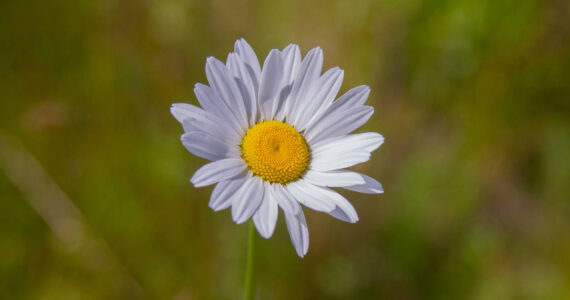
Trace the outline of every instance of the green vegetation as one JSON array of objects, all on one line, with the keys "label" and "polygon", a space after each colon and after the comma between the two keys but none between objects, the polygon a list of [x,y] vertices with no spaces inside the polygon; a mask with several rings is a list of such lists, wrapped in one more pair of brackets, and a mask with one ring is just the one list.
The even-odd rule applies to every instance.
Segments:
[{"label": "green vegetation", "polygon": [[363,129],[383,133],[387,140],[368,163],[356,167],[384,183],[385,195],[364,195],[344,191],[360,215],[360,223],[348,224],[306,209],[310,238],[310,251],[304,259],[297,258],[281,215],[272,239],[256,238],[256,299],[570,299],[570,6],[563,0],[499,0],[307,1],[217,0],[211,1],[153,0],[53,1],[7,0],[0,2],[0,299],[240,299],[243,293],[248,224],[234,225],[227,210],[216,214],[206,206],[212,188],[194,189],[188,178],[204,161],[188,153],[178,140],[182,130],[168,110],[171,102],[197,103],[192,90],[195,82],[205,82],[204,66],[207,55],[224,59],[238,37],[245,37],[261,57],[294,41],[305,52],[317,45],[324,49],[326,69],[338,65],[346,71],[342,92],[362,83],[373,88],[368,103],[375,107],[375,115]]}]

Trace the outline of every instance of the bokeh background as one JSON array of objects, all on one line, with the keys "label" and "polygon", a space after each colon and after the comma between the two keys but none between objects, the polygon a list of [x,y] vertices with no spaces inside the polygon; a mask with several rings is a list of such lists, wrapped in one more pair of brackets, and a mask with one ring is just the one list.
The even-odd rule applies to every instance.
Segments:
[{"label": "bokeh background", "polygon": [[169,0],[35,1],[0,1],[0,299],[241,299],[248,226],[233,224],[228,210],[216,214],[206,206],[212,188],[194,189],[188,178],[205,161],[188,154],[178,139],[183,130],[168,111],[171,102],[197,103],[192,90],[195,82],[205,82],[204,65],[208,55],[225,60],[236,39],[244,36],[263,59],[271,48],[281,48],[294,41],[305,53],[315,45],[324,48],[326,69],[338,65],[346,71],[342,92],[362,83],[373,88],[368,103],[376,108],[375,116],[360,130],[384,133],[386,140],[368,163],[355,167],[384,183],[385,195],[363,195],[343,191],[360,213],[360,223],[349,225],[325,215],[306,210],[310,234],[310,250],[304,259],[297,258],[281,215],[273,238],[257,240],[256,299],[570,299],[570,2],[562,0],[445,0],[357,1]]}]

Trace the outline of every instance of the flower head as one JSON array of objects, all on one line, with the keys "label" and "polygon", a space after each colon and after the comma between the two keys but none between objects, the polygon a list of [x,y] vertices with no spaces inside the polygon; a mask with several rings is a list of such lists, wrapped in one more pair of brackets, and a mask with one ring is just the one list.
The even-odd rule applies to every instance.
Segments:
[{"label": "flower head", "polygon": [[344,169],[368,160],[371,153],[383,143],[383,137],[377,133],[350,134],[365,123],[373,113],[373,108],[364,104],[371,90],[366,85],[355,87],[335,100],[343,79],[343,71],[335,67],[322,74],[323,54],[320,48],[314,48],[302,59],[298,45],[290,44],[282,50],[272,49],[261,67],[255,53],[243,38],[235,42],[235,51],[229,54],[225,64],[211,56],[206,61],[206,76],[210,85],[196,84],[194,91],[202,108],[184,103],[173,104],[170,111],[183,126],[185,132],[181,137],[183,145],[193,154],[211,161],[196,171],[191,180],[196,188],[216,184],[208,205],[216,211],[231,207],[232,219],[239,224],[252,218],[259,234],[268,239],[273,233],[277,219],[279,206],[283,210],[291,239],[298,255],[302,257],[307,253],[309,241],[306,220],[300,204],[315,210],[327,213],[336,218],[353,223],[359,221],[355,209],[343,196],[329,188],[338,187],[364,193],[383,193],[381,183],[368,176]]}]

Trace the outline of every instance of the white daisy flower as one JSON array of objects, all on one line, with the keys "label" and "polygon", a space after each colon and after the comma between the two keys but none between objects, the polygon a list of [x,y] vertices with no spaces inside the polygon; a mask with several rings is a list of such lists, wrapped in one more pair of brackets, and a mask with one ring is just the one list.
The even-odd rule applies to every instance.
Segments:
[{"label": "white daisy flower", "polygon": [[291,239],[298,255],[302,257],[308,252],[309,238],[305,217],[301,205],[354,224],[359,217],[351,204],[331,187],[339,187],[363,193],[383,193],[383,186],[371,177],[345,169],[369,159],[372,152],[383,143],[383,136],[374,132],[351,134],[371,117],[374,108],[364,105],[370,91],[369,87],[364,85],[353,88],[335,100],[343,79],[343,71],[335,66],[322,74],[323,54],[319,47],[312,49],[302,60],[299,47],[292,43],[282,50],[272,49],[261,67],[254,51],[244,39],[236,40],[234,52],[230,53],[225,64],[213,57],[207,58],[206,75],[210,85],[196,84],[194,91],[202,108],[184,103],[173,104],[170,111],[183,126],[185,132],[181,138],[183,145],[193,154],[211,161],[196,171],[191,180],[196,188],[215,184],[208,206],[217,211],[231,207],[232,219],[239,224],[251,218],[261,236],[268,238],[272,236],[276,224],[279,207],[283,210]]}]

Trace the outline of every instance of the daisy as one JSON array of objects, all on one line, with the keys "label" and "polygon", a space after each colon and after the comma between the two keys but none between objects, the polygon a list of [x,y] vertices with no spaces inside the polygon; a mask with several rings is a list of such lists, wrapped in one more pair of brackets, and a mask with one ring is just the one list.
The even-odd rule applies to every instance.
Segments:
[{"label": "daisy", "polygon": [[383,143],[383,136],[374,132],[351,134],[373,115],[373,107],[364,105],[371,89],[364,85],[353,88],[335,100],[343,79],[343,71],[337,67],[328,70],[322,75],[323,54],[319,46],[313,49],[302,59],[298,45],[290,44],[282,50],[272,49],[261,67],[254,51],[243,38],[235,42],[235,50],[229,54],[225,64],[214,57],[208,57],[206,64],[206,74],[209,85],[197,83],[194,90],[201,107],[183,103],[172,104],[171,112],[182,125],[185,132],[181,137],[183,145],[193,154],[211,161],[196,171],[191,180],[196,188],[216,184],[208,205],[215,211],[231,208],[232,219],[239,224],[252,218],[257,231],[266,239],[272,236],[277,220],[279,207],[283,210],[288,230],[297,254],[302,257],[307,253],[309,244],[308,229],[301,204],[316,211],[324,212],[343,221],[354,223],[358,221],[358,216],[351,203],[330,187],[338,187],[363,193],[383,193],[382,185],[371,177],[345,169],[369,159],[372,152]]}]

